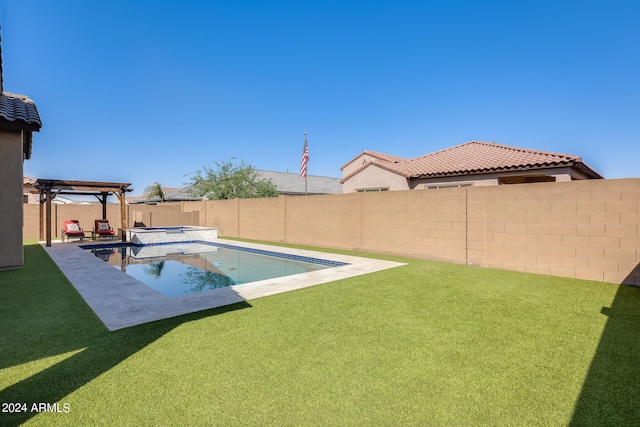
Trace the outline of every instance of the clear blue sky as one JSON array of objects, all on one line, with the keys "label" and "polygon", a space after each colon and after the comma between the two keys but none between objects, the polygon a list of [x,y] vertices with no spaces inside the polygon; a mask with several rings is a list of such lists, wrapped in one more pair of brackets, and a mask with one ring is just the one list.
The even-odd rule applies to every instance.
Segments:
[{"label": "clear blue sky", "polygon": [[303,132],[307,128],[310,153],[309,174],[340,177],[343,164],[365,149],[411,158],[472,140],[492,141],[514,146],[575,154],[607,178],[640,177],[640,1],[545,1],[401,1],[157,1],[0,0],[5,91],[29,95],[36,103],[44,126],[34,135],[33,158],[25,162],[25,175],[44,178],[131,182],[136,195],[155,180],[167,187],[180,187],[194,171],[234,157],[252,163],[258,169],[298,172],[303,144]]}]

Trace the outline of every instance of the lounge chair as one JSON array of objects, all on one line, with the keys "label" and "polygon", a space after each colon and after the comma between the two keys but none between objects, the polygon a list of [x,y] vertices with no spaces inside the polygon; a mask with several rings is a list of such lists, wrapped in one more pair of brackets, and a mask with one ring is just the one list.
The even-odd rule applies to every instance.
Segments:
[{"label": "lounge chair", "polygon": [[82,228],[80,228],[78,220],[63,220],[63,227],[61,231],[61,238],[63,243],[66,235],[68,241],[70,241],[70,238],[74,237],[75,238],[79,238],[80,240],[84,240],[84,232]]},{"label": "lounge chair", "polygon": [[109,224],[109,221],[105,219],[101,220],[95,220],[94,232],[94,236],[96,236],[99,238],[103,237],[116,238],[116,233]]}]

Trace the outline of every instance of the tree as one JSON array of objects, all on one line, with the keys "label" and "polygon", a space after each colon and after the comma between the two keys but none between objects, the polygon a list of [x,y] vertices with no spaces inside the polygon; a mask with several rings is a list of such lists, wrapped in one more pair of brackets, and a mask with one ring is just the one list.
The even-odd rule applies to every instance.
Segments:
[{"label": "tree", "polygon": [[189,266],[186,273],[180,274],[181,278],[185,284],[191,284],[195,285],[190,291],[195,293],[205,290],[228,287],[236,284],[231,278],[223,274],[212,271],[204,271],[195,267]]},{"label": "tree", "polygon": [[165,196],[164,192],[160,183],[156,182],[153,185],[147,186],[144,190],[144,194],[146,194],[146,202],[148,203],[152,201],[152,199],[159,198],[161,203],[165,201]]},{"label": "tree", "polygon": [[260,179],[258,173],[250,163],[246,163],[242,161],[238,164],[233,163],[235,158],[230,159],[232,160],[220,162],[214,161],[215,167],[203,166],[203,171],[197,171],[188,184],[190,186],[188,191],[193,196],[213,200],[244,198],[277,197],[279,194],[276,187],[270,180]]}]

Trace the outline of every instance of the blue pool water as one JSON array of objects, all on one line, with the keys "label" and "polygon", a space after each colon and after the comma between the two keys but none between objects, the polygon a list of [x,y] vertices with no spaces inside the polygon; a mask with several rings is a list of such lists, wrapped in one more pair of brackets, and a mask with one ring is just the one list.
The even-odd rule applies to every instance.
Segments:
[{"label": "blue pool water", "polygon": [[86,251],[90,252],[149,286],[168,296],[175,296],[245,283],[303,273],[343,265],[344,263],[261,250],[237,247],[228,245],[198,242],[146,245],[114,244],[83,246]]}]

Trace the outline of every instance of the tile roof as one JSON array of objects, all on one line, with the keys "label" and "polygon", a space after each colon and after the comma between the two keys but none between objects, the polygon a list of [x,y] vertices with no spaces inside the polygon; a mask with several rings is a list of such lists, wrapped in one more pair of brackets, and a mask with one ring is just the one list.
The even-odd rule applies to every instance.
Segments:
[{"label": "tile roof", "polygon": [[422,177],[430,176],[453,175],[490,172],[528,168],[571,166],[577,162],[582,162],[581,157],[573,155],[527,149],[487,142],[472,141],[413,159],[405,166],[412,171],[412,176]]},{"label": "tile roof", "polygon": [[[195,197],[189,194],[189,187],[180,188],[162,187],[165,197],[165,201],[193,201],[202,200],[202,197]],[[157,196],[151,197],[148,201],[146,194],[135,196],[127,196],[126,199],[128,203],[133,204],[140,204],[149,202],[153,204],[160,202],[160,198]]]},{"label": "tile roof", "polygon": [[[574,155],[528,149],[493,143],[477,141],[471,141],[459,145],[411,159],[391,161],[387,159],[395,156],[381,155],[377,152],[375,156],[370,151],[364,152],[375,157],[374,161],[364,164],[359,168],[341,179],[342,183],[373,164],[377,166],[408,178],[455,176],[527,169],[542,169],[555,167],[576,166],[583,164],[582,158]],[[596,172],[586,167],[591,175],[596,178],[602,177]]]},{"label": "tile roof", "polygon": [[[294,173],[259,170],[256,171],[260,179],[270,180],[276,187],[280,194],[305,194],[305,179],[298,174]],[[307,175],[307,194],[342,194],[342,186],[339,178],[328,177],[324,176]]]},{"label": "tile roof", "polygon": [[409,160],[409,159],[402,157],[371,151],[367,150],[363,151],[373,157],[375,157],[381,160],[390,162],[397,163],[403,162]]},{"label": "tile roof", "polygon": [[39,131],[42,125],[36,106],[33,100],[24,95],[13,94],[3,91],[0,95],[0,128],[9,126],[9,127],[35,131]]}]

